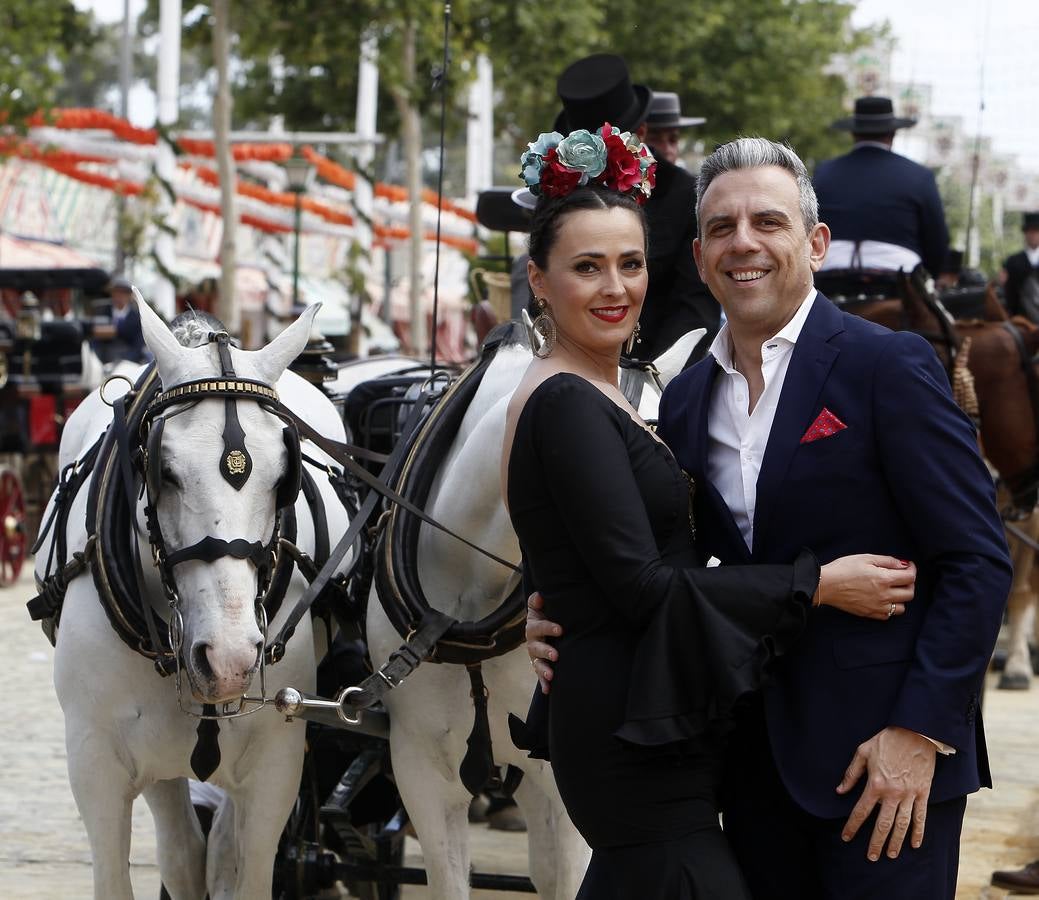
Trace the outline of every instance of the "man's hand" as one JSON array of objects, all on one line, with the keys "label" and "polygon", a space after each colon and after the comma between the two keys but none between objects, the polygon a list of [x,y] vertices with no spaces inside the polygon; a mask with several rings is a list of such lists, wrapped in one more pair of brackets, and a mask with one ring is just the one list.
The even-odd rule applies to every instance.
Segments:
[{"label": "man's hand", "polygon": [[550,637],[559,637],[562,633],[562,627],[547,620],[542,612],[544,601],[539,593],[534,593],[528,597],[525,636],[529,656],[543,693],[548,695],[553,672],[548,662],[558,660],[558,652],[544,640]]},{"label": "man's hand", "polygon": [[928,799],[934,773],[936,750],[934,744],[915,732],[899,727],[888,727],[859,746],[836,791],[844,795],[867,773],[867,783],[862,795],[851,813],[842,833],[842,840],[851,841],[878,803],[880,807],[867,853],[868,860],[877,861],[886,842],[888,858],[897,859],[909,828],[912,824],[911,847],[920,848],[924,835]]}]

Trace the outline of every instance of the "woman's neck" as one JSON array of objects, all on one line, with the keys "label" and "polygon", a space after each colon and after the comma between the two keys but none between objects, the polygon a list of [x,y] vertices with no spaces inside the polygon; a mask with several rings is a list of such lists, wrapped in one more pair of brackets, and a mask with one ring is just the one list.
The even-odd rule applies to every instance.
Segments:
[{"label": "woman's neck", "polygon": [[557,338],[557,345],[553,355],[558,355],[558,360],[576,373],[592,380],[598,380],[616,386],[618,385],[618,373],[620,357],[620,346],[609,352],[589,349],[561,335]]}]

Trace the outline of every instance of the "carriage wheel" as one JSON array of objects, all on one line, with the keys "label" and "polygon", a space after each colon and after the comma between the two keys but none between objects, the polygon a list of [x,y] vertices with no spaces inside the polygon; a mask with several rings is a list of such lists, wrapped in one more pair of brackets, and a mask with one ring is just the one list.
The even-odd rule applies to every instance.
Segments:
[{"label": "carriage wheel", "polygon": [[57,482],[57,453],[39,451],[27,455],[22,470],[22,477],[25,511],[24,519],[25,523],[24,533],[31,546],[37,538],[46,508]]},{"label": "carriage wheel", "polygon": [[21,481],[11,468],[0,469],[0,587],[10,586],[17,580],[27,553],[27,538],[25,514],[25,501]]}]

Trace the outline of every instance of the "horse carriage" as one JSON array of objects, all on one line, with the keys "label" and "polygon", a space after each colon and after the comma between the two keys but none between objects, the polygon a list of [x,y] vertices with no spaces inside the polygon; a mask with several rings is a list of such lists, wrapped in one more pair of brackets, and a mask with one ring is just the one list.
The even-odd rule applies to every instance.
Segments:
[{"label": "horse carriage", "polygon": [[107,272],[97,269],[0,269],[0,587],[15,582],[38,529],[43,510],[55,482],[57,453],[62,427],[68,416],[98,382],[101,368],[86,346],[94,321],[87,315],[89,298],[102,292],[108,280]]}]

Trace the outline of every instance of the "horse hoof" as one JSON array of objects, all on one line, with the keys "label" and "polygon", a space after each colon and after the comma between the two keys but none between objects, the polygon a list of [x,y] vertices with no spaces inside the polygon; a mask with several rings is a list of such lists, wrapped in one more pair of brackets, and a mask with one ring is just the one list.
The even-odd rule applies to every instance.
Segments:
[{"label": "horse hoof", "polygon": [[1019,673],[1011,674],[1004,672],[1000,678],[997,687],[1001,690],[1029,690],[1031,685],[1031,679],[1027,675]]},{"label": "horse hoof", "polygon": [[518,807],[514,805],[509,805],[502,808],[488,812],[487,817],[488,827],[493,830],[509,832],[525,832],[527,828],[525,821]]}]

